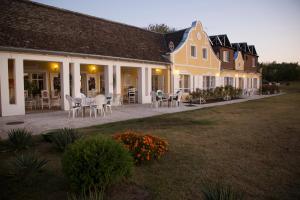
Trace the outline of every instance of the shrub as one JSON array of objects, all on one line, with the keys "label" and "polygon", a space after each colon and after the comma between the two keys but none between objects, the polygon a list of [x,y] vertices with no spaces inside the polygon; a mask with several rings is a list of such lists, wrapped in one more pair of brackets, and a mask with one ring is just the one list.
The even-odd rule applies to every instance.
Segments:
[{"label": "shrub", "polygon": [[266,84],[262,85],[262,94],[272,94],[279,93],[279,87],[277,85],[273,84],[269,85],[271,84]]},{"label": "shrub", "polygon": [[11,168],[12,170],[11,175],[18,180],[25,181],[32,180],[33,177],[46,165],[48,161],[44,159],[39,158],[35,153],[28,153],[26,154],[18,154],[11,163]]},{"label": "shrub", "polygon": [[132,131],[125,131],[124,133],[118,134],[114,136],[114,139],[118,141],[123,143],[126,148],[130,151],[133,156],[136,163],[140,163],[145,161],[149,161],[154,159],[158,159],[166,153],[168,149],[168,143],[164,140],[158,137],[157,137],[150,135],[143,135],[139,133]]},{"label": "shrub", "polygon": [[28,131],[25,129],[13,129],[8,132],[8,136],[9,146],[15,150],[20,150],[28,148],[32,143],[32,133]]},{"label": "shrub", "polygon": [[220,183],[221,182],[215,183],[206,182],[203,184],[202,193],[205,200],[240,200],[244,199],[244,195],[243,193],[234,191],[231,186]]},{"label": "shrub", "polygon": [[48,135],[48,139],[50,139],[56,146],[58,150],[63,152],[66,148],[68,145],[73,143],[78,139],[81,137],[79,133],[74,129],[70,128],[63,128],[65,129],[60,129],[56,132],[55,132],[49,137]]},{"label": "shrub", "polygon": [[92,137],[85,139],[79,140],[74,143],[67,148],[63,156],[62,161],[63,171],[69,180],[73,188],[78,190],[85,191],[91,188],[99,188],[100,191],[104,191],[108,186],[121,180],[122,178],[127,177],[131,174],[133,166],[133,160],[129,153],[122,145],[111,139],[107,139],[100,137]]}]

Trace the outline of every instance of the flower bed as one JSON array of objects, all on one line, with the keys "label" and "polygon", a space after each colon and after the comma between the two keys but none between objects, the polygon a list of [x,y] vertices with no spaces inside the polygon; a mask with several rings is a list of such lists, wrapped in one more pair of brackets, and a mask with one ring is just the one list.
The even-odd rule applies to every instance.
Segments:
[{"label": "flower bed", "polygon": [[134,159],[137,164],[140,163],[152,160],[156,160],[161,158],[168,150],[168,142],[163,139],[156,136],[148,135],[150,134],[144,135],[142,134],[137,132],[128,130],[123,133],[118,134],[114,136],[114,139],[124,144],[125,148],[127,148],[131,153]]}]

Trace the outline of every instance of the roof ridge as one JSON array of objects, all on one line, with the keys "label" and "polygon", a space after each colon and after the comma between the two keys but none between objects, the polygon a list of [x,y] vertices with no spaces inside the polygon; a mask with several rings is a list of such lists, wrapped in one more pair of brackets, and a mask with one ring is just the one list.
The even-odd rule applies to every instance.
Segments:
[{"label": "roof ridge", "polygon": [[177,30],[173,32],[166,33],[162,33],[165,35],[175,33],[182,31],[184,31],[188,29],[189,28],[182,28],[184,29]]},{"label": "roof ridge", "polygon": [[163,35],[162,33],[151,31],[144,28],[128,24],[111,20],[95,16],[83,13],[76,11],[69,10],[67,9],[54,6],[38,2],[37,2],[33,0],[15,0],[17,1],[21,1],[25,3],[29,3],[29,4],[46,8],[57,10],[59,11],[73,14],[98,20],[106,21],[107,22],[116,24],[129,27],[132,28],[138,29],[143,31],[157,34],[162,35]]}]

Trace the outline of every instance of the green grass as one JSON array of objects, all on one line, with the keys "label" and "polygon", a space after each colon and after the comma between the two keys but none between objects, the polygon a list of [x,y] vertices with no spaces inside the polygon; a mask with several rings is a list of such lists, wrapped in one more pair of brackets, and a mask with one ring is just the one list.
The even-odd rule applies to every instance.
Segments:
[{"label": "green grass", "polygon": [[[78,130],[85,136],[101,134],[109,137],[118,132],[129,129],[141,131],[162,137],[167,139],[170,145],[170,150],[161,160],[145,165],[136,167],[132,178],[124,183],[112,187],[107,194],[110,199],[202,199],[201,192],[201,184],[203,179],[215,182],[222,180],[233,187],[237,191],[244,191],[246,199],[300,199],[300,161],[299,157],[300,149],[300,83],[294,83],[289,86],[283,86],[282,90],[287,93],[285,95],[242,103],[172,114],[95,126]],[[14,156],[12,152],[0,153],[0,199],[67,199],[67,194],[70,190],[68,184],[61,171],[60,154],[51,144],[43,142],[42,138],[39,136],[34,138],[36,145],[27,151],[35,151],[49,162],[33,187],[26,187],[14,182],[6,175],[8,171],[6,163]]]}]

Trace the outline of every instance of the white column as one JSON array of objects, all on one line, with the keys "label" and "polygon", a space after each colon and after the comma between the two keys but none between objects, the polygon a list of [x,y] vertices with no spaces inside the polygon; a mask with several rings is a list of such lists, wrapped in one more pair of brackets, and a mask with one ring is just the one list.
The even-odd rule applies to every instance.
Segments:
[{"label": "white column", "polygon": [[151,103],[151,99],[152,83],[152,68],[148,67],[145,70],[145,94],[146,98],[144,103]]},{"label": "white column", "polygon": [[1,116],[7,116],[7,108],[9,105],[9,94],[8,77],[8,58],[5,56],[1,56],[0,59],[0,78],[1,84],[0,82],[1,90],[0,88],[1,94]]},{"label": "white column", "polygon": [[173,93],[175,94],[179,89],[179,74],[173,74]]},{"label": "white column", "polygon": [[72,83],[72,96],[75,97],[80,97],[81,80],[80,71],[80,63],[72,63],[71,66]]},{"label": "white column", "polygon": [[60,73],[61,91],[61,98],[62,102],[61,103],[61,107],[63,110],[67,110],[69,109],[69,105],[67,99],[66,100],[66,95],[70,95],[69,72],[69,63],[66,59],[61,65],[60,69]]},{"label": "white column", "polygon": [[1,105],[1,116],[23,115],[25,114],[24,92],[24,78],[23,59],[18,57],[19,58],[13,58],[14,60],[14,75],[13,73],[15,84],[15,102],[14,104],[10,104],[9,99],[9,83],[8,62],[8,56],[4,55],[0,55],[0,76],[1,96],[0,94],[1,101],[0,99]]},{"label": "white column", "polygon": [[190,84],[189,82],[190,88],[190,92],[193,92],[194,90],[194,76],[192,75],[190,75]]},{"label": "white column", "polygon": [[138,74],[138,102],[141,103],[146,103],[145,86],[145,69],[146,68],[142,67],[140,69],[139,67]]},{"label": "white column", "polygon": [[[198,87],[199,89],[203,89],[203,77],[204,76],[200,75],[198,77]],[[217,81],[218,76],[216,79]]]},{"label": "white column", "polygon": [[25,114],[25,105],[24,88],[24,64],[23,59],[19,58],[16,58],[15,61],[15,78],[16,96],[16,104],[17,108],[16,113],[21,115]]},{"label": "white column", "polygon": [[105,95],[112,94],[113,94],[113,67],[112,65],[108,65],[104,67],[104,71],[105,87]]},{"label": "white column", "polygon": [[115,81],[114,86],[115,87],[114,90],[114,94],[121,94],[121,66],[117,65],[114,65],[113,69],[114,73],[113,71],[115,77],[114,80]]}]

